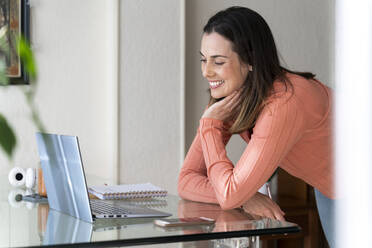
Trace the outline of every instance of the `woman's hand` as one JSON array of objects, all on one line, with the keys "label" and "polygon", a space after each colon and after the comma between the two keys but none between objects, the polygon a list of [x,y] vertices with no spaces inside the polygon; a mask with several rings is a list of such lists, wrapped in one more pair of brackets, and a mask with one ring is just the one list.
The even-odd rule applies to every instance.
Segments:
[{"label": "woman's hand", "polygon": [[242,90],[238,90],[236,91],[235,91],[231,94],[220,101],[215,103],[208,108],[204,113],[202,117],[203,118],[211,118],[223,121],[229,120],[234,112],[234,110],[239,104],[239,98],[241,91]]},{"label": "woman's hand", "polygon": [[253,196],[253,197],[248,200],[243,206],[244,211],[248,213],[279,220],[283,221],[285,220],[283,216],[285,215],[285,214],[276,203],[267,196],[258,192]]}]

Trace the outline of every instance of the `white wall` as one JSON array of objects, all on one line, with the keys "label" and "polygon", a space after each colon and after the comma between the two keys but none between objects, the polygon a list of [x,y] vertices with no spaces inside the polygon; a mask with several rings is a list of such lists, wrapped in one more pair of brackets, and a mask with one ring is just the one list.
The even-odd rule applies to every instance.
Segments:
[{"label": "white wall", "polygon": [[[208,0],[201,1],[197,0],[188,0],[186,3],[186,78],[185,82],[186,90],[186,150],[188,149],[196,133],[200,118],[209,98],[207,91],[208,85],[201,75],[199,58],[200,42],[203,27],[211,16],[220,10],[236,5],[250,8],[256,11],[263,16],[268,23],[273,33],[278,49],[284,60],[290,69],[298,70],[311,71],[316,74],[319,79],[328,85],[333,85],[333,33],[334,35],[333,20],[333,0],[329,1],[318,0],[310,1],[283,0],[279,1],[262,1],[258,0],[246,1],[242,0],[238,1]],[[229,158],[233,161],[237,161],[245,147],[244,143],[239,137],[234,135],[227,148],[230,155]]]},{"label": "white wall", "polygon": [[[116,149],[113,142],[112,121],[114,117],[113,112],[112,89],[115,82],[111,68],[114,55],[112,51],[113,37],[112,33],[113,13],[112,6],[114,1],[87,0],[83,1],[65,0],[32,0],[32,40],[39,69],[38,89],[36,97],[36,101],[42,118],[49,132],[75,135],[79,136],[82,153],[87,174],[99,175],[103,179],[109,182],[113,181],[113,160],[112,151]],[[0,87],[0,112],[5,113],[11,124],[15,127],[18,137],[18,145],[15,156],[14,161],[10,163],[1,151],[0,158],[0,170],[1,174],[7,173],[12,166],[31,167],[37,167],[38,159],[34,132],[36,131],[29,118],[28,108],[21,93],[22,86]]]},{"label": "white wall", "polygon": [[120,141],[120,182],[129,183],[151,182],[165,188],[171,193],[176,193],[177,177],[183,156],[183,84],[182,64],[183,64],[181,38],[183,34],[183,23],[182,19],[183,1],[165,0],[121,0],[120,5],[121,16],[120,23]]}]

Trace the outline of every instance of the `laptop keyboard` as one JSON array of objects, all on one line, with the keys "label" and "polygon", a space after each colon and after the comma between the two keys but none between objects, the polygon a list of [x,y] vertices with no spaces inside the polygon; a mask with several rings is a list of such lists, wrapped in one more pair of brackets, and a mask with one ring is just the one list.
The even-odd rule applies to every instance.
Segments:
[{"label": "laptop keyboard", "polygon": [[116,207],[108,203],[103,201],[99,201],[91,200],[90,203],[91,207],[93,211],[94,212],[98,214],[107,214],[122,215],[131,214],[131,212],[126,209],[120,207]]}]

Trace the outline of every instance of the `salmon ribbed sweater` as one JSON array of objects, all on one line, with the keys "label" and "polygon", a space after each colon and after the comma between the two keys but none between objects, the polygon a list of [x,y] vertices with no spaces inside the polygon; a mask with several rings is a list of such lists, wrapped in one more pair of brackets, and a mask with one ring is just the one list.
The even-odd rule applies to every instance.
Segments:
[{"label": "salmon ribbed sweater", "polygon": [[251,134],[247,130],[239,135],[246,141],[247,146],[236,166],[228,159],[225,147],[231,136],[226,125],[222,121],[209,118],[202,118],[195,138],[188,152],[179,176],[178,191],[181,197],[190,200],[211,203],[219,203],[223,209],[229,209],[241,206],[268,180],[278,166],[285,170],[290,174],[303,180],[317,189],[329,198],[334,198],[334,192],[333,187],[334,177],[332,159],[332,94],[330,89],[317,80],[309,80],[294,74],[286,73],[293,86],[286,87],[282,82],[274,82],[274,90],[265,102],[264,107],[258,118]]}]

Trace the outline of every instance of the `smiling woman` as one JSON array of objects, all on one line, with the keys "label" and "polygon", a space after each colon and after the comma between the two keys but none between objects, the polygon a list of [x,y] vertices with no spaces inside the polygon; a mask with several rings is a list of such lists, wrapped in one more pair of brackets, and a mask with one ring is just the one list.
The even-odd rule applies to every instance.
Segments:
[{"label": "smiling woman", "polygon": [[[334,176],[332,162],[332,91],[316,79],[314,74],[307,72],[295,72],[281,66],[273,36],[265,20],[255,11],[241,7],[231,7],[211,17],[205,27],[200,49],[202,75],[209,82],[210,94],[210,102],[201,119],[197,134],[188,152],[179,176],[178,190],[181,197],[191,200],[219,204],[224,210],[243,206],[246,211],[252,211],[256,214],[283,220],[283,213],[275,202],[257,191],[270,177],[279,166],[291,174],[301,179],[316,188],[317,199],[322,201],[318,206],[324,230],[332,244],[333,237],[329,230],[333,230],[332,207],[334,195],[333,184]],[[238,161],[235,166],[228,157],[226,151],[226,145],[233,134],[239,134],[248,145]],[[331,214],[323,215],[323,210],[331,210]]]}]

